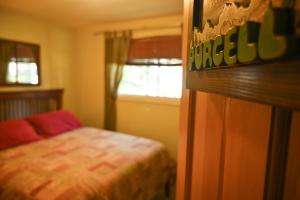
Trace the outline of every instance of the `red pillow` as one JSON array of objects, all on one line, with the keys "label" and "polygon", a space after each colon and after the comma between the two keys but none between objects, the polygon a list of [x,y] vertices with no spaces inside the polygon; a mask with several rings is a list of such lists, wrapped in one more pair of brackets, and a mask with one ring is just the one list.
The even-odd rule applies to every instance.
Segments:
[{"label": "red pillow", "polygon": [[33,127],[31,127],[29,123],[24,120],[8,120],[10,121],[6,121],[0,122],[0,150],[3,149],[31,142],[36,141],[42,139],[34,130]]},{"label": "red pillow", "polygon": [[33,126],[37,132],[37,133],[42,135],[46,137],[49,137],[57,135],[67,131],[70,131],[77,128],[82,127],[82,126],[79,120],[71,113],[67,111],[62,110],[60,111],[56,111],[32,116],[26,119],[33,125]]}]

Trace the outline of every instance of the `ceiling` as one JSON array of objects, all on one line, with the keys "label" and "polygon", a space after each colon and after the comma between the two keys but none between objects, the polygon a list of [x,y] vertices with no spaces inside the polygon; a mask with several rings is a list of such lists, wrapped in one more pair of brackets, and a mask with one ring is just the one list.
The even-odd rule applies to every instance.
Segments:
[{"label": "ceiling", "polygon": [[59,22],[70,26],[77,27],[98,23],[108,22],[112,22],[135,19],[170,15],[182,13],[183,7],[183,0],[0,0],[0,7],[21,12]]}]

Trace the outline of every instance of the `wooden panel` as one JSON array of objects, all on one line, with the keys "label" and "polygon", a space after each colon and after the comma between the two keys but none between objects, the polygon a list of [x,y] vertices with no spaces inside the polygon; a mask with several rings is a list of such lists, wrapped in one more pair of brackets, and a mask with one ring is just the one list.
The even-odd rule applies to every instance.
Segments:
[{"label": "wooden panel", "polygon": [[188,87],[194,90],[200,90],[229,96],[258,102],[280,106],[290,108],[300,109],[300,64],[299,59],[294,61],[282,62],[277,62],[269,64],[264,64],[233,68],[227,68],[216,70],[205,71],[201,73],[195,72],[189,72]]},{"label": "wooden panel", "polygon": [[285,186],[284,195],[284,200],[300,200],[300,112],[294,112],[293,115],[291,129],[290,141],[289,143],[288,158],[286,172]]},{"label": "wooden panel", "polygon": [[271,118],[271,107],[259,104],[233,99],[229,99],[226,108],[225,126],[226,142],[224,174],[224,179],[222,199],[225,200],[258,200],[263,199],[266,165]]},{"label": "wooden panel", "polygon": [[192,182],[191,199],[215,200],[219,200],[219,186],[223,183],[220,180],[222,175],[223,163],[223,123],[226,99],[225,97],[198,92],[195,110],[194,139],[193,167],[192,172]]}]

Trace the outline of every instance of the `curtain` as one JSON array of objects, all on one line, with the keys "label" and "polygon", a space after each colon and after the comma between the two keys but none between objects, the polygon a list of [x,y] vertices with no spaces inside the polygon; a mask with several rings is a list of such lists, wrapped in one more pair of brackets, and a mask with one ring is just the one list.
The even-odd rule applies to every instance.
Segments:
[{"label": "curtain", "polygon": [[10,43],[4,42],[0,42],[0,84],[4,84],[7,82],[6,77],[7,79],[7,74],[9,62],[13,61],[12,60],[15,56],[15,50],[14,46]]},{"label": "curtain", "polygon": [[116,104],[117,94],[120,83],[122,79],[123,70],[124,66],[127,61],[131,38],[131,31],[124,31],[120,33],[105,33],[105,129],[112,130],[116,130],[116,111],[117,113]]}]

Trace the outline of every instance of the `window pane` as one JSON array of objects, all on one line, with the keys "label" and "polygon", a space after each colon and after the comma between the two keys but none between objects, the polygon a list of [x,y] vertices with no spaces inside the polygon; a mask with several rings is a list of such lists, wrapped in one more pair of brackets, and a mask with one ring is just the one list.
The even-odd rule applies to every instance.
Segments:
[{"label": "window pane", "polygon": [[182,67],[160,67],[159,70],[159,83],[158,96],[165,97],[175,97],[179,98],[181,97],[182,79]]},{"label": "window pane", "polygon": [[139,67],[131,66],[129,67],[125,66],[124,68],[122,81],[120,86],[119,88],[119,92],[120,94],[139,95],[146,95],[145,91],[143,89],[145,86],[146,85],[147,69],[146,67]]},{"label": "window pane", "polygon": [[7,78],[6,78],[8,83],[14,83],[33,84],[38,84],[38,76],[37,67],[36,63],[18,62],[19,63],[14,62],[10,62],[9,65],[7,73]]},{"label": "window pane", "polygon": [[19,83],[24,83],[29,84],[27,83],[33,84],[37,84],[38,82],[37,66],[36,63],[32,63],[20,62],[17,65],[18,74],[17,78]]},{"label": "window pane", "polygon": [[9,62],[7,74],[6,79],[8,80],[5,80],[9,83],[16,83],[17,77],[17,67],[16,62]]},{"label": "window pane", "polygon": [[131,95],[135,95],[167,97],[179,98],[181,97],[182,79],[182,67],[166,66],[136,66],[126,65],[124,68],[122,81],[121,82],[118,93],[121,94]]},{"label": "window pane", "polygon": [[151,96],[158,96],[158,86],[159,88],[158,71],[159,70],[158,66],[150,66],[145,68],[149,69],[148,70],[147,83],[147,87],[143,89],[146,90],[146,95]]}]

